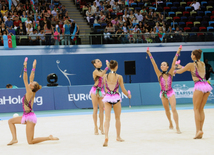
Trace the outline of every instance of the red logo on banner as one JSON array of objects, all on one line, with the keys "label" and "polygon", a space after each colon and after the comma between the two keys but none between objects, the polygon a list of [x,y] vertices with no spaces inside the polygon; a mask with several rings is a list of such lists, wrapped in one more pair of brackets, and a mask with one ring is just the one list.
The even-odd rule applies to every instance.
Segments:
[{"label": "red logo on banner", "polygon": [[12,39],[10,35],[8,35],[8,47],[11,48],[12,48]]}]

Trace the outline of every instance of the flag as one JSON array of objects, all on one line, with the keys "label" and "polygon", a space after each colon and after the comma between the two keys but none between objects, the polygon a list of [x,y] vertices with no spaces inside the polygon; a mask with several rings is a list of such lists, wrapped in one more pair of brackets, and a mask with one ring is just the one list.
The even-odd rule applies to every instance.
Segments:
[{"label": "flag", "polygon": [[129,7],[129,0],[125,0],[125,5],[128,5]]},{"label": "flag", "polygon": [[30,0],[30,2],[33,12],[36,13],[35,9],[35,5],[33,4],[35,4],[34,1],[35,0]]},{"label": "flag", "polygon": [[9,10],[11,10],[12,2],[12,0],[10,0],[8,1],[9,5]]},{"label": "flag", "polygon": [[71,38],[73,41],[76,41],[76,35],[75,37],[77,29],[77,27],[75,23],[75,27],[72,35]]},{"label": "flag", "polygon": [[9,35],[3,35],[3,40],[5,49],[6,48],[16,48],[16,36],[12,35],[13,36]]}]

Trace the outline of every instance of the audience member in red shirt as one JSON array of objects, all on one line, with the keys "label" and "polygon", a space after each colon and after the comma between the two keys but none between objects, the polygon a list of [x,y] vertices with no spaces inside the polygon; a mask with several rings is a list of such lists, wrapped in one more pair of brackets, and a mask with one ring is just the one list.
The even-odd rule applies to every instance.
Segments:
[{"label": "audience member in red shirt", "polygon": [[13,22],[14,26],[19,27],[19,25],[21,22],[18,17],[15,17],[15,21]]}]

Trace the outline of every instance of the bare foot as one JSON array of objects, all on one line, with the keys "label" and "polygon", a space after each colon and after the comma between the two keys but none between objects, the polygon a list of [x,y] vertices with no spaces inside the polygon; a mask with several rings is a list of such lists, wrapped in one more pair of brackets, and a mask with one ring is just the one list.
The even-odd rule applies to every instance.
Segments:
[{"label": "bare foot", "polygon": [[12,145],[19,142],[17,141],[19,140],[12,140],[11,142],[6,145]]},{"label": "bare foot", "polygon": [[102,135],[104,135],[104,131],[103,128],[99,127],[99,131],[100,130]]},{"label": "bare foot", "polygon": [[59,140],[59,138],[55,137],[54,138],[51,134],[49,137],[50,140]]},{"label": "bare foot", "polygon": [[203,132],[202,131],[198,131],[198,132],[194,138],[195,139],[201,139],[203,135]]},{"label": "bare foot", "polygon": [[181,132],[179,128],[175,129],[177,130],[177,134],[181,134]]},{"label": "bare foot", "polygon": [[94,133],[95,135],[99,135],[98,130],[97,126],[96,128],[95,126]]},{"label": "bare foot", "polygon": [[121,138],[117,138],[116,140],[120,142],[124,142],[125,141]]},{"label": "bare foot", "polygon": [[103,147],[107,147],[108,145],[108,138],[106,138],[104,142]]}]

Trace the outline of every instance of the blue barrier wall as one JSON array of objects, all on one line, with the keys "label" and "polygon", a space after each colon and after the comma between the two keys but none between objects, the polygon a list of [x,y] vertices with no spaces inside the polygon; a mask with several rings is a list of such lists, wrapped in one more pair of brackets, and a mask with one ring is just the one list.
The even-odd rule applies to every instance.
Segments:
[{"label": "blue barrier wall", "polygon": [[[91,98],[89,92],[92,86],[87,85],[85,86],[75,86],[67,87],[69,86],[57,87],[45,87],[38,91],[35,98],[33,107],[35,111],[48,110],[74,109],[81,108],[81,109],[88,108],[92,108]],[[130,103],[132,106],[151,105],[162,105],[160,97],[159,99],[160,88],[159,83],[145,83],[125,84],[126,89],[131,91],[132,99],[130,100],[119,90],[122,100],[122,106],[128,106]],[[22,112],[22,98],[25,93],[25,89],[0,89],[0,112]],[[186,103],[192,103],[192,99],[194,83],[186,81],[187,82],[173,82],[172,86],[175,92],[176,96],[176,100],[177,104]],[[207,103],[214,103],[214,91],[212,91],[208,99]]]},{"label": "blue barrier wall", "polygon": [[[112,59],[117,60],[119,64],[119,68],[117,73],[123,75],[124,79],[124,82],[129,82],[129,77],[124,75],[124,61],[132,60],[136,60],[136,75],[131,76],[133,84],[134,83],[157,82],[157,78],[154,71],[149,58],[146,59],[146,49],[148,45],[150,46],[150,51],[152,52],[153,56],[156,61],[159,67],[162,61],[167,61],[171,67],[172,60],[180,44],[135,44],[134,46],[130,44],[124,45],[114,45],[80,46],[36,46],[18,47],[15,49],[8,49],[0,48],[0,71],[2,75],[1,77],[0,88],[4,88],[6,84],[10,83],[19,87],[24,87],[22,78],[19,78],[20,73],[23,66],[23,61],[26,56],[29,56],[28,63],[28,75],[30,72],[32,67],[32,63],[35,58],[38,62],[36,72],[35,80],[39,82],[43,86],[47,85],[47,75],[51,73],[56,73],[58,76],[58,84],[62,86],[68,86],[70,81],[72,85],[86,85],[93,84],[92,73],[94,69],[91,63],[91,60],[98,58],[103,62],[103,70],[105,67],[105,63],[104,65],[106,59],[110,60]],[[184,65],[191,61],[190,56],[192,50],[198,48],[213,48],[213,44],[203,43],[203,45],[198,45],[198,43],[186,44],[188,43],[183,43],[183,49],[179,58],[181,60],[181,64]],[[188,81],[192,79],[189,73],[185,73],[175,77],[173,81]]]}]

